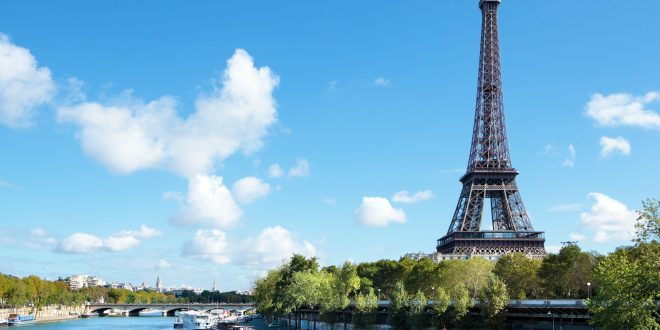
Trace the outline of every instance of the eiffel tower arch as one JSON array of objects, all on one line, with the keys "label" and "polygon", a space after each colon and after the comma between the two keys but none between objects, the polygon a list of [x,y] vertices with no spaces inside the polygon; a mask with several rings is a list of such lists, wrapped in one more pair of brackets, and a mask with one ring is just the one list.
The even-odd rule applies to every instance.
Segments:
[{"label": "eiffel tower arch", "polygon": [[[508,147],[503,102],[497,13],[501,0],[480,0],[479,4],[482,14],[482,25],[476,106],[470,152],[466,173],[459,179],[463,186],[447,234],[438,240],[436,249],[439,255],[469,255],[498,256],[513,252],[521,252],[533,257],[543,257],[546,253],[544,247],[544,233],[534,230],[523,202],[515,179],[518,173],[512,166]],[[481,230],[482,216],[489,199],[492,224],[491,230]]]}]

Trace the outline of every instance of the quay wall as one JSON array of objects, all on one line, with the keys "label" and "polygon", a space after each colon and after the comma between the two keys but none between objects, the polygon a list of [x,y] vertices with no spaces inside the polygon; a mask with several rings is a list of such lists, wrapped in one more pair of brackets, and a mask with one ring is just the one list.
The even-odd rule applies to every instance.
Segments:
[{"label": "quay wall", "polygon": [[38,309],[34,307],[8,308],[4,308],[0,309],[0,319],[6,319],[13,313],[24,315],[32,314],[36,316],[38,322],[45,322],[62,320],[73,319],[77,318],[81,315],[89,312],[89,307],[84,305],[74,306],[52,305],[50,306],[45,306]]}]

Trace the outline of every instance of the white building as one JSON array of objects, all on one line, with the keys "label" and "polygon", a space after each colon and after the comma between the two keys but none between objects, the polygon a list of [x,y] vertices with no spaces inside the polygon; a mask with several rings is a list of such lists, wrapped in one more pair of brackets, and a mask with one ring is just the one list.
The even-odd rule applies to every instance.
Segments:
[{"label": "white building", "polygon": [[104,280],[98,276],[86,275],[72,275],[67,279],[67,283],[68,283],[71,290],[78,290],[86,287],[103,286],[106,284]]}]

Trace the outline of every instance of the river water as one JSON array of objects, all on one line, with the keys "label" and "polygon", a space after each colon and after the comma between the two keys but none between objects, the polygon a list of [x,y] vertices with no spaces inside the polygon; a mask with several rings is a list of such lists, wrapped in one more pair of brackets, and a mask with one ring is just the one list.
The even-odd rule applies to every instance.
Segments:
[{"label": "river water", "polygon": [[[112,330],[118,329],[125,330],[136,330],[140,329],[151,330],[169,330],[173,328],[174,317],[95,317],[97,318],[77,319],[57,322],[41,323],[30,325],[21,326],[20,329],[49,330]],[[267,329],[267,327],[261,320],[253,320],[248,325],[252,326],[256,329]],[[1,326],[2,329],[7,329]]]}]

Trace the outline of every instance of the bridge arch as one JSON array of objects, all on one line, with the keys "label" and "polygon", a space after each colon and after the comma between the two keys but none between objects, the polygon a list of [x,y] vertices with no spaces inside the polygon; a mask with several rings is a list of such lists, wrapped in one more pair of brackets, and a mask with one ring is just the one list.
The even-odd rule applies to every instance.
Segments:
[{"label": "bridge arch", "polygon": [[102,307],[100,308],[94,309],[89,312],[93,313],[97,313],[100,317],[101,316],[107,313],[105,312],[111,311],[115,308],[109,307]]},{"label": "bridge arch", "polygon": [[185,307],[177,307],[179,308],[170,309],[166,310],[166,316],[175,316],[175,313],[178,311],[188,311],[192,309]]},{"label": "bridge arch", "polygon": [[140,312],[145,310],[149,308],[143,307],[138,308],[132,309],[128,311],[128,316],[139,316],[139,314]]}]

